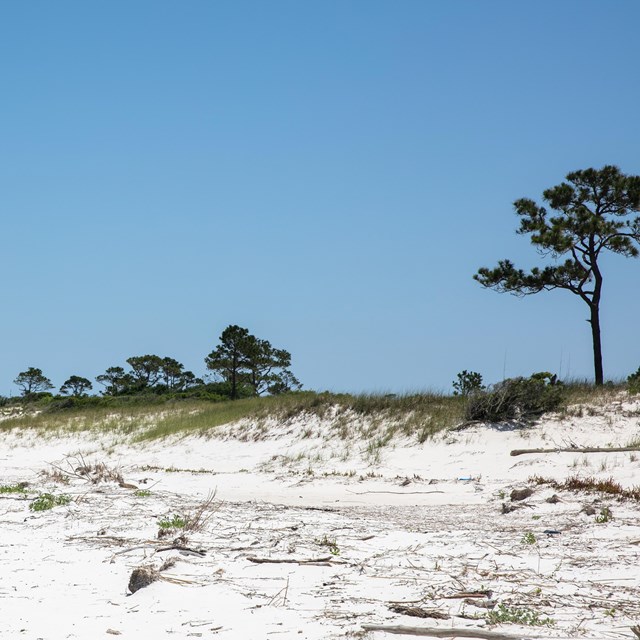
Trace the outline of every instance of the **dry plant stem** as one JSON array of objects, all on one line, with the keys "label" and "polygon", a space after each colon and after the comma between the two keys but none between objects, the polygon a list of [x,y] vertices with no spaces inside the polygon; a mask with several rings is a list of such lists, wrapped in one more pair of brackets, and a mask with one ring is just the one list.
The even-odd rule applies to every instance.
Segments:
[{"label": "dry plant stem", "polygon": [[441,638],[448,638],[461,637],[482,639],[489,640],[527,640],[530,638],[541,638],[544,636],[534,635],[517,635],[488,631],[477,629],[459,628],[439,629],[423,627],[415,627],[400,625],[386,625],[364,624],[361,626],[366,631],[381,631],[393,634],[399,634]]},{"label": "dry plant stem", "polygon": [[187,517],[184,529],[187,531],[202,531],[215,512],[219,509],[220,505],[215,503],[216,489],[208,494],[207,498],[199,505],[191,515]]},{"label": "dry plant stem", "polygon": [[562,452],[573,453],[606,453],[625,452],[640,451],[640,447],[606,447],[602,448],[594,447],[587,447],[585,448],[561,448],[545,449],[541,448],[535,449],[517,449],[510,452],[510,456],[517,456],[525,454],[533,454],[556,453]]}]

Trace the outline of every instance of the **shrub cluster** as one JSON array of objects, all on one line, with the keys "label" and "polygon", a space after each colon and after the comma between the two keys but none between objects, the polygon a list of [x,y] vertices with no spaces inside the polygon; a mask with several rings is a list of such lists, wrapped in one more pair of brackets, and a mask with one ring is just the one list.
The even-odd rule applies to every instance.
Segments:
[{"label": "shrub cluster", "polygon": [[486,391],[479,391],[469,396],[466,414],[467,420],[480,420],[490,422],[500,422],[514,420],[520,420],[527,421],[538,417],[544,413],[558,409],[562,405],[564,398],[564,387],[557,382],[557,377],[547,372],[535,373],[529,378],[518,377],[507,379],[491,387]]},{"label": "shrub cluster", "polygon": [[640,367],[636,372],[628,376],[627,381],[628,386],[630,393],[637,394],[635,393],[640,393]]}]

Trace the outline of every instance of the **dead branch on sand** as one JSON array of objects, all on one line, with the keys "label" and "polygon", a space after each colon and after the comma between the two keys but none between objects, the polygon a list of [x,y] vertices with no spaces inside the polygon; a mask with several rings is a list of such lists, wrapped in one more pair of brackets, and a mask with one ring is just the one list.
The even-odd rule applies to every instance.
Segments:
[{"label": "dead branch on sand", "polygon": [[363,624],[362,629],[366,631],[381,631],[394,634],[412,635],[439,638],[451,638],[458,637],[475,638],[487,640],[527,640],[530,638],[541,638],[544,636],[532,635],[515,635],[498,632],[487,631],[480,629],[456,628],[440,629],[421,627],[415,627],[400,625],[387,625]]},{"label": "dead branch on sand", "polygon": [[567,453],[604,453],[627,452],[640,451],[640,447],[592,447],[576,448],[570,447],[568,448],[556,448],[546,449],[542,448],[526,449],[515,449],[510,452],[510,456],[517,456],[525,454],[540,454],[566,452]]},{"label": "dead branch on sand", "polygon": [[247,560],[253,563],[280,563],[303,564],[325,564],[335,562],[332,556],[325,556],[317,558],[306,559],[294,558],[282,558],[278,559],[274,558],[261,558],[253,556],[248,556]]}]

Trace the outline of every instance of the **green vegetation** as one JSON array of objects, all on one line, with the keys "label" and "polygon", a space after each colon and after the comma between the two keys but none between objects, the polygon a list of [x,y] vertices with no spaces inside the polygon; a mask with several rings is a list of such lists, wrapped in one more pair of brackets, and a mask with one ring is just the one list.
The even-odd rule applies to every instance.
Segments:
[{"label": "green vegetation", "polygon": [[250,334],[248,330],[237,325],[230,325],[224,330],[219,339],[221,344],[205,358],[207,368],[217,373],[230,387],[230,398],[234,400],[241,397],[241,388],[250,389],[252,395],[259,396],[266,392],[274,395],[300,389],[301,385],[289,369],[291,362],[291,355],[287,350],[273,348],[269,341],[258,338]]},{"label": "green vegetation", "polygon": [[568,173],[566,181],[543,192],[543,199],[556,214],[550,218],[546,209],[527,197],[518,200],[513,204],[521,222],[517,234],[528,234],[532,243],[542,254],[556,260],[566,256],[565,261],[546,266],[542,269],[534,268],[528,273],[515,267],[511,260],[501,260],[495,269],[481,268],[473,278],[485,287],[522,296],[555,289],[566,290],[579,297],[588,307],[592,337],[595,379],[596,385],[604,384],[601,340],[600,311],[603,283],[603,254],[609,252],[628,257],[637,257],[639,253],[637,245],[640,241],[640,216],[631,217],[631,213],[640,211],[640,176],[626,176],[616,166],[604,166],[600,171],[592,168]]},{"label": "green vegetation", "polygon": [[555,376],[547,372],[534,373],[529,379],[520,377],[508,379],[493,386],[485,392],[477,392],[470,396],[467,404],[466,415],[467,419],[494,422],[499,422],[513,420],[528,420],[539,417],[544,413],[558,409],[564,403],[564,386],[558,383]]},{"label": "green vegetation", "polygon": [[499,604],[497,608],[487,613],[485,617],[487,623],[491,625],[508,623],[513,624],[518,624],[526,626],[553,626],[556,622],[551,618],[541,618],[538,613],[529,609],[521,608],[509,607],[503,604]]},{"label": "green vegetation", "polygon": [[142,497],[142,498],[152,496],[151,491],[142,489],[144,490],[136,490],[133,494],[137,497]]},{"label": "green vegetation", "polygon": [[529,531],[525,532],[521,540],[522,544],[531,545],[532,545],[536,544],[537,540],[536,536],[531,532]]},{"label": "green vegetation", "polygon": [[71,500],[69,496],[65,495],[59,495],[57,496],[49,493],[45,493],[39,495],[29,506],[30,510],[37,512],[49,510],[57,506],[61,506],[68,505]]},{"label": "green vegetation", "polygon": [[595,521],[600,524],[607,523],[613,519],[613,515],[609,507],[605,506],[600,510],[600,514],[596,516]]},{"label": "green vegetation", "polygon": [[474,393],[484,390],[485,388],[482,375],[477,372],[464,370],[457,374],[457,379],[452,384],[454,391],[454,395],[468,396]]},{"label": "green vegetation", "polygon": [[181,529],[186,527],[187,522],[185,518],[175,513],[171,519],[166,518],[158,521],[158,525],[160,529]]},{"label": "green vegetation", "polygon": [[628,388],[630,393],[635,394],[640,394],[640,366],[637,371],[629,376],[628,375],[627,382]]},{"label": "green vegetation", "polygon": [[337,438],[348,439],[355,433],[364,438],[376,436],[383,444],[397,432],[424,441],[437,432],[457,425],[464,420],[465,401],[463,397],[431,393],[401,396],[389,395],[358,395],[304,392],[296,392],[282,395],[212,402],[194,398],[167,398],[155,396],[89,398],[79,399],[79,404],[63,409],[54,402],[42,402],[36,405],[40,413],[11,417],[0,422],[0,432],[16,428],[34,429],[47,434],[84,431],[115,432],[134,435],[140,440],[155,439],[173,435],[204,434],[219,426],[244,419],[260,424],[271,418],[288,421],[303,415],[332,418]]},{"label": "green vegetation", "polygon": [[54,388],[50,380],[44,376],[42,370],[34,367],[29,367],[26,371],[20,372],[14,381],[14,384],[20,388],[23,396],[30,396],[30,395],[48,391],[50,389]]},{"label": "green vegetation", "polygon": [[336,556],[340,554],[340,550],[335,539],[336,538],[328,538],[325,533],[322,539],[318,539],[314,542],[320,546],[327,547],[330,553]]},{"label": "green vegetation", "polygon": [[28,490],[24,483],[18,483],[14,485],[0,485],[0,494],[10,494],[14,493],[21,494],[27,494]]},{"label": "green vegetation", "polygon": [[92,389],[92,383],[86,378],[76,375],[72,375],[64,382],[60,389],[60,394],[78,397],[86,396],[87,392]]}]

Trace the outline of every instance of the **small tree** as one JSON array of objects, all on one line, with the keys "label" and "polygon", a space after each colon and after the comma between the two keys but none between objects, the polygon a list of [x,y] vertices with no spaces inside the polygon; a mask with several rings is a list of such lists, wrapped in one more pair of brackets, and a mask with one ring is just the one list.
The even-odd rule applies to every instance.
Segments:
[{"label": "small tree", "polygon": [[184,365],[172,358],[168,357],[164,357],[161,362],[160,375],[161,379],[167,390],[174,391],[180,391],[203,383],[203,381],[195,376],[192,371],[184,371]]},{"label": "small tree", "polygon": [[87,379],[83,377],[73,375],[63,383],[60,389],[61,394],[79,397],[86,395],[87,391],[92,390],[92,383]]},{"label": "small tree", "polygon": [[516,268],[510,260],[500,261],[495,269],[481,268],[474,277],[482,286],[521,296],[557,289],[566,290],[577,296],[588,306],[592,337],[595,378],[596,385],[604,384],[602,356],[600,314],[603,280],[601,265],[602,253],[608,251],[628,257],[636,257],[639,253],[636,244],[640,242],[640,216],[630,217],[631,212],[640,212],[640,176],[627,176],[614,166],[606,166],[599,170],[591,168],[568,174],[564,182],[543,192],[543,198],[557,214],[551,217],[545,208],[526,198],[517,200],[514,204],[516,212],[521,218],[517,234],[530,234],[530,239],[543,255],[557,259],[567,257],[564,261],[541,268],[534,268],[528,273]]},{"label": "small tree", "polygon": [[14,382],[22,391],[22,395],[26,396],[33,393],[37,393],[47,391],[54,388],[54,387],[50,380],[44,376],[41,369],[32,367],[29,367],[26,371],[19,373]]},{"label": "small tree", "polygon": [[205,358],[207,368],[216,372],[231,385],[230,395],[231,399],[238,399],[238,388],[242,381],[246,379],[247,352],[251,344],[251,337],[248,330],[237,325],[229,325],[219,337],[221,344]]},{"label": "small tree", "polygon": [[156,355],[144,355],[142,356],[132,357],[128,358],[126,362],[130,365],[131,369],[130,375],[133,381],[133,386],[139,390],[149,387],[153,387],[162,379],[163,359]]},{"label": "small tree", "polygon": [[134,382],[132,376],[126,372],[122,367],[111,367],[106,370],[106,372],[96,377],[96,381],[105,387],[103,394],[105,395],[114,396],[123,394],[130,390]]},{"label": "small tree", "polygon": [[230,386],[232,399],[238,398],[240,385],[250,385],[255,396],[267,392],[274,394],[298,388],[302,386],[288,368],[291,362],[291,354],[285,350],[274,348],[269,341],[256,338],[246,329],[232,324],[225,329],[220,337],[221,344],[205,359],[208,368],[218,373]]},{"label": "small tree", "polygon": [[452,385],[454,389],[454,395],[468,396],[477,391],[485,390],[481,373],[464,370],[457,374],[457,380],[453,381]]}]

